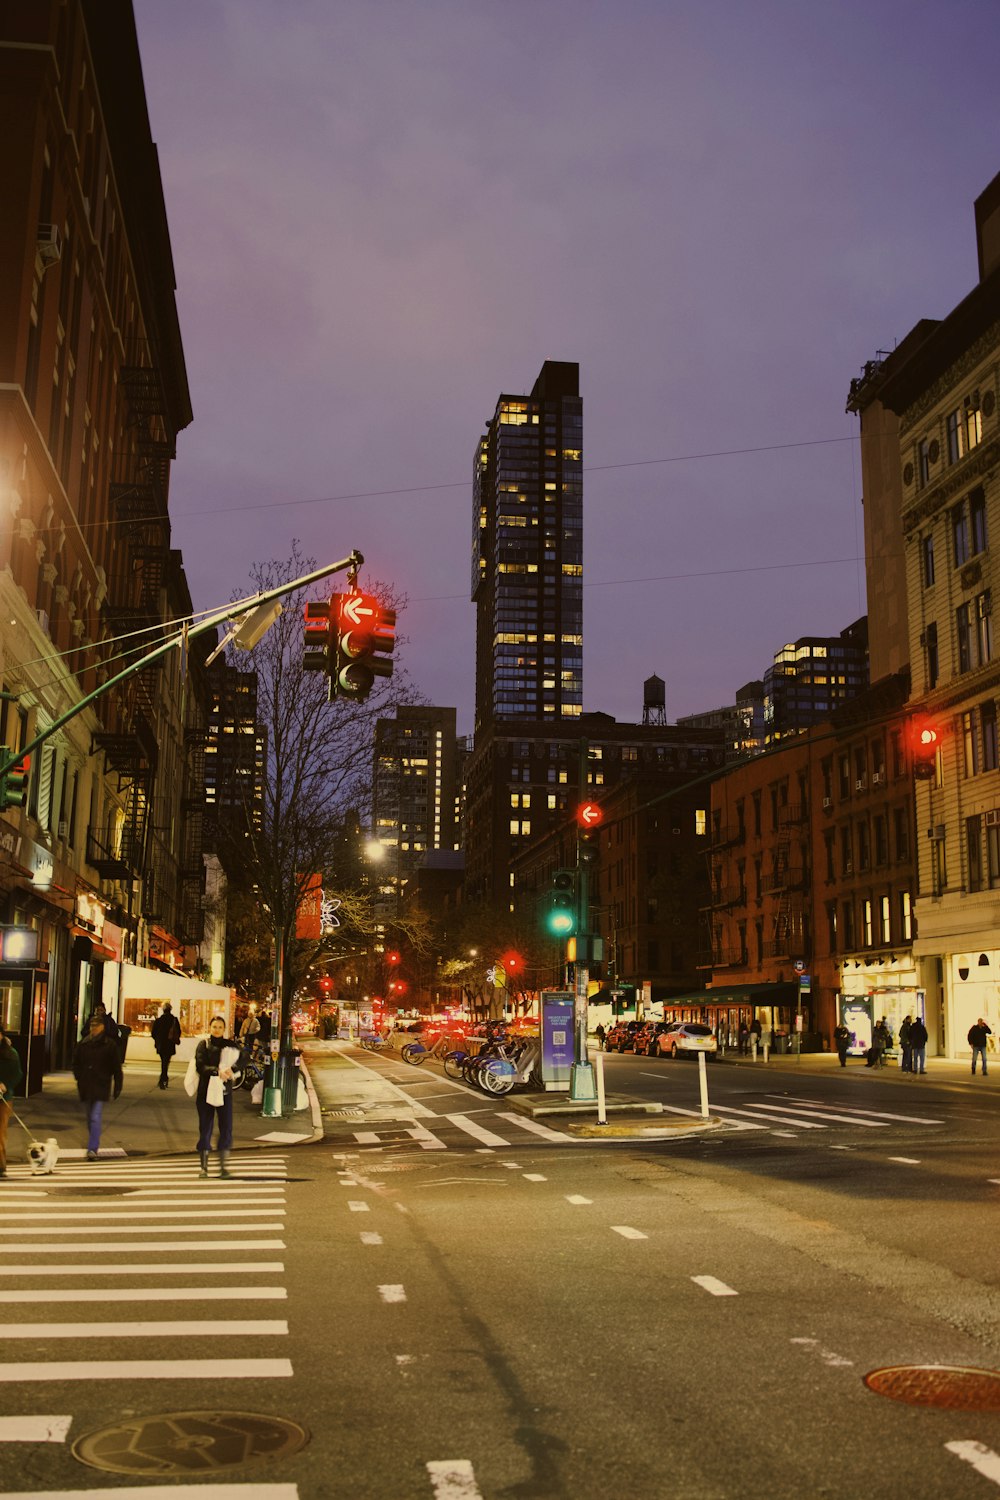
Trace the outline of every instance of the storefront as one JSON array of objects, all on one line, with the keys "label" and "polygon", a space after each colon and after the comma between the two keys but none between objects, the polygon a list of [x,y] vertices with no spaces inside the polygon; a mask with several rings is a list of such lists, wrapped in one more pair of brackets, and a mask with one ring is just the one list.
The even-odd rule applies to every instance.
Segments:
[{"label": "storefront", "polygon": [[47,1068],[46,1021],[48,994],[48,966],[40,962],[41,934],[37,928],[21,926],[2,926],[0,930],[0,1022],[22,1060],[23,1077],[17,1091],[21,1098],[41,1090],[43,1075]]},{"label": "storefront", "polygon": [[936,1007],[921,984],[917,964],[909,952],[898,958],[892,955],[879,959],[849,959],[842,964],[838,1014],[853,1036],[849,1051],[854,1055],[864,1055],[871,1046],[873,1030],[880,1019],[885,1019],[894,1039],[898,1039],[901,1024],[906,1017],[923,1019],[928,1031],[928,1056],[938,1053],[939,1018]]}]

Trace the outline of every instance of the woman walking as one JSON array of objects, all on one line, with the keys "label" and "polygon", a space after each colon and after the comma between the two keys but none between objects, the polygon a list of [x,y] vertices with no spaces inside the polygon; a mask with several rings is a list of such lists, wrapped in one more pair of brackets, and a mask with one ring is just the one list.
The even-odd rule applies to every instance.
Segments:
[{"label": "woman walking", "polygon": [[196,1100],[200,1127],[198,1145],[201,1178],[208,1177],[208,1164],[216,1115],[219,1125],[218,1148],[220,1159],[219,1177],[229,1178],[227,1159],[232,1146],[233,1122],[232,1090],[242,1071],[243,1054],[237,1042],[225,1035],[226,1023],[223,1017],[215,1016],[210,1023],[210,1035],[199,1042],[195,1056],[195,1065],[198,1076]]},{"label": "woman walking", "polygon": [[9,1101],[22,1077],[23,1071],[20,1058],[6,1034],[0,1028],[0,1180],[6,1176],[7,1155],[6,1148],[8,1126],[12,1110]]},{"label": "woman walking", "polygon": [[90,1019],[89,1034],[78,1043],[74,1058],[73,1071],[77,1084],[79,1097],[85,1106],[88,1131],[87,1161],[97,1160],[102,1127],[103,1104],[110,1099],[113,1085],[115,1100],[119,1098],[123,1084],[123,1076],[118,1042],[110,1037],[106,1030],[104,1017],[95,1010]]}]

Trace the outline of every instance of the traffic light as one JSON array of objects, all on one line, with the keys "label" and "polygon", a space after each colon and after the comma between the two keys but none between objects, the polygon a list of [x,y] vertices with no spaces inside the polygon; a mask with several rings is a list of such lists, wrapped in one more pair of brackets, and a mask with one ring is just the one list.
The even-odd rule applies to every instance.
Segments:
[{"label": "traffic light", "polygon": [[508,980],[516,978],[524,973],[525,963],[523,956],[515,950],[507,950],[500,959],[500,966]]},{"label": "traffic light", "polygon": [[574,934],[577,928],[577,898],[575,872],[563,869],[553,873],[545,918],[545,925],[550,934],[557,937],[568,937]]},{"label": "traffic light", "polygon": [[331,674],[333,665],[333,636],[331,620],[331,600],[319,601],[307,601],[304,607],[304,648],[302,666],[304,671],[320,671]]},{"label": "traffic light", "polygon": [[937,772],[937,760],[942,742],[941,730],[929,720],[918,720],[913,722],[911,734],[914,775],[916,779],[935,779]]},{"label": "traffic light", "polygon": [[[25,756],[13,764],[0,778],[0,805],[3,809],[24,806],[27,800],[30,765],[30,757]],[[13,752],[6,746],[1,746],[0,750],[3,760],[7,761]]]},{"label": "traffic light", "polygon": [[396,611],[382,607],[374,596],[356,593],[334,595],[331,602],[337,625],[336,657],[330,694],[362,702],[371,692],[376,677],[390,677],[394,666],[390,659],[395,646]]}]

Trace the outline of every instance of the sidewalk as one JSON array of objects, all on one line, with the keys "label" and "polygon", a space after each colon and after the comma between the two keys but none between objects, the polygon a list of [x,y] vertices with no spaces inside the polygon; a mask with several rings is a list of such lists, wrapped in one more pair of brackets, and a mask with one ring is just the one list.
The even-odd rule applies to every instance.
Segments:
[{"label": "sidewalk", "polygon": [[[110,1101],[104,1106],[101,1157],[195,1154],[198,1130],[197,1108],[182,1086],[187,1064],[174,1060],[167,1090],[158,1089],[159,1062],[125,1057],[124,1088],[118,1101]],[[46,1074],[41,1091],[27,1099],[10,1101],[34,1140],[56,1136],[62,1157],[85,1157],[86,1126],[72,1073]],[[264,1147],[287,1146],[323,1138],[318,1104],[307,1073],[310,1107],[287,1118],[265,1120],[245,1089],[237,1089],[234,1095],[234,1151]],[[26,1160],[27,1136],[13,1118],[8,1130],[8,1154],[11,1164]]]},{"label": "sidewalk", "polygon": [[[761,1070],[771,1070],[785,1075],[799,1071],[804,1073],[837,1076],[858,1073],[888,1081],[913,1082],[921,1088],[938,1084],[963,1084],[972,1082],[970,1060],[929,1057],[926,1063],[926,1074],[918,1075],[901,1071],[898,1058],[891,1059],[883,1068],[872,1070],[867,1067],[863,1056],[849,1056],[846,1068],[841,1070],[836,1052],[803,1053],[799,1055],[770,1053],[767,1064],[759,1052],[757,1060],[732,1050],[718,1056],[713,1065],[735,1066]],[[994,1075],[1000,1081],[1000,1057],[990,1059],[991,1069],[984,1083],[987,1089]]]}]

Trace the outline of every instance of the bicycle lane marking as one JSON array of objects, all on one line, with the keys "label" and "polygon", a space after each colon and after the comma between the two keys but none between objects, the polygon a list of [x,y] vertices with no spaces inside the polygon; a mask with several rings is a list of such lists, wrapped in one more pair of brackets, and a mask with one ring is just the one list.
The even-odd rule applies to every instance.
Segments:
[{"label": "bicycle lane marking", "polygon": [[959,1440],[945,1443],[945,1449],[969,1464],[980,1474],[1000,1487],[1000,1455],[979,1442],[971,1440]]},{"label": "bicycle lane marking", "polygon": [[483,1500],[482,1494],[476,1482],[473,1466],[468,1460],[429,1461],[426,1465],[436,1500]]}]

